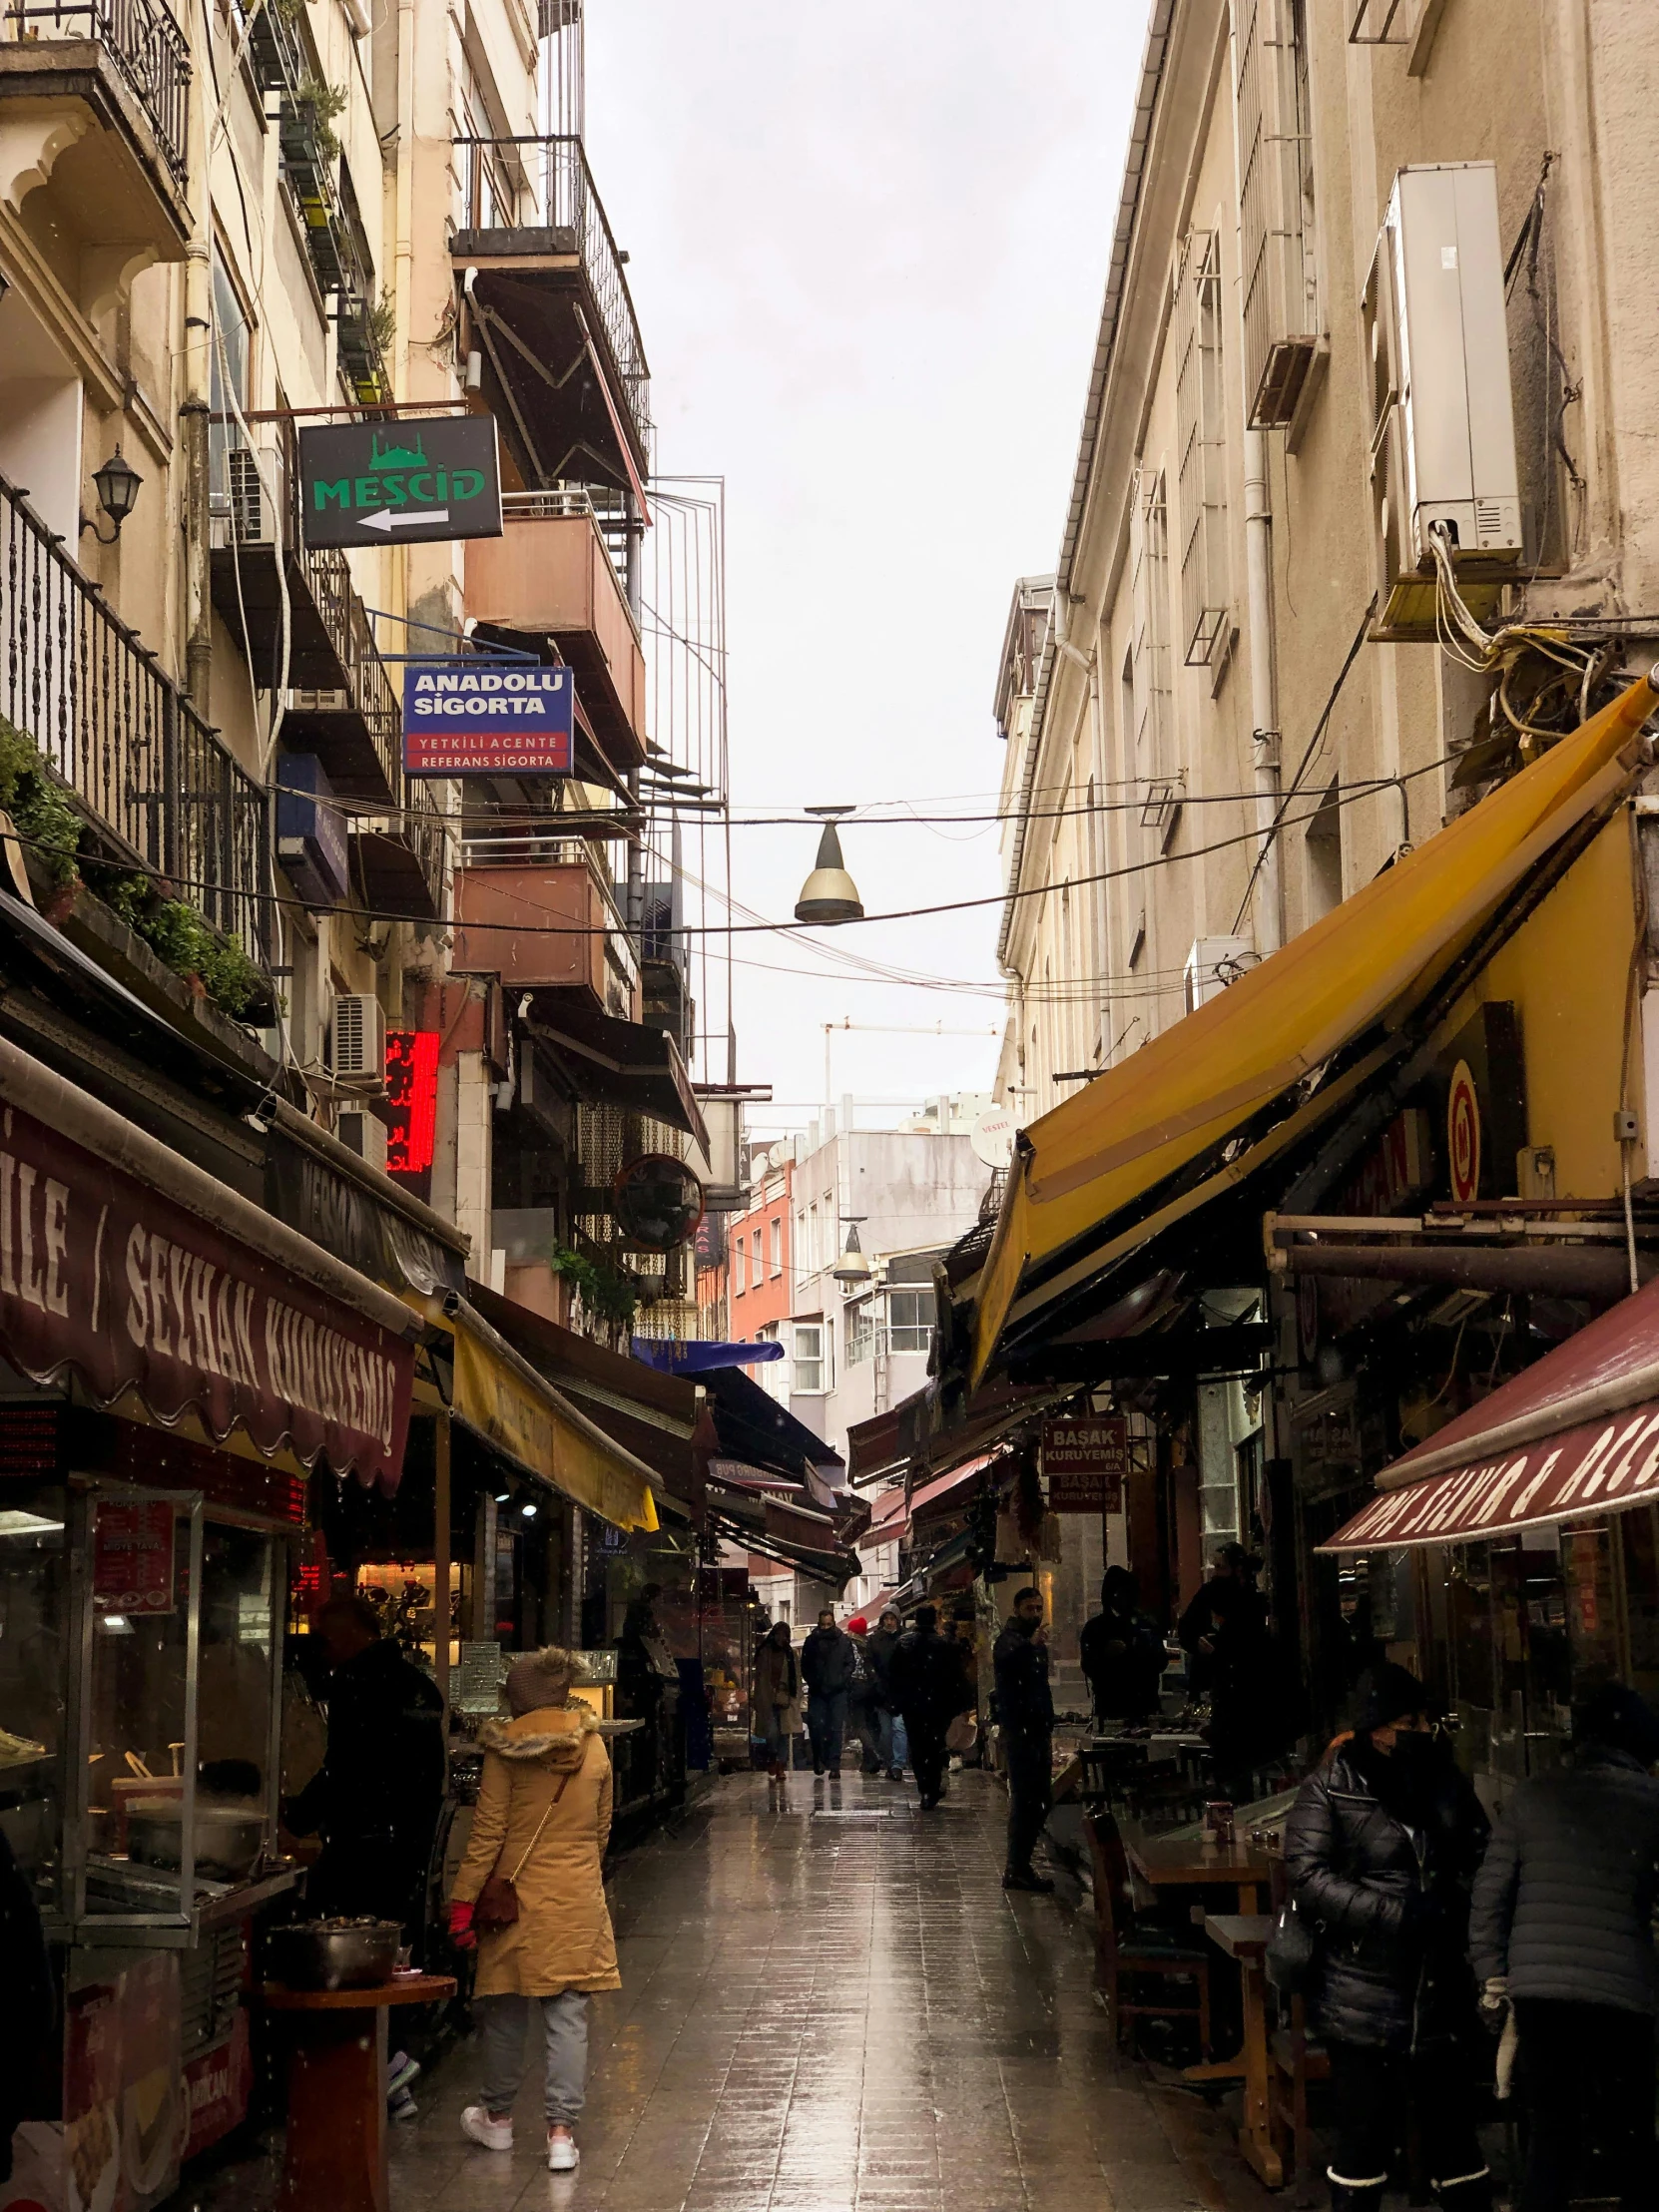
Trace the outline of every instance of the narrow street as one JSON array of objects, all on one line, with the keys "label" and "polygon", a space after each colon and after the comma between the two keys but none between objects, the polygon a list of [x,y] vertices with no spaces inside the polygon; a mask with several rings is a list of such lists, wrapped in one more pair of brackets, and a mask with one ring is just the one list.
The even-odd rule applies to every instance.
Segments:
[{"label": "narrow street", "polygon": [[620,2212],[1216,2212],[1268,2202],[1236,2157],[1224,2117],[1186,2090],[1156,2087],[1146,2068],[1117,2058],[1105,2015],[1092,1998],[1088,1915],[1056,1899],[1004,1896],[999,1884],[1004,1798],[987,1777],[965,1773],[937,1815],[921,1818],[909,1788],[850,1776],[838,1789],[797,1774],[782,1813],[770,1808],[764,1778],[728,1777],[683,1825],[625,1860],[614,1893],[624,1990],[595,2000],[593,2056],[579,2176],[551,2178],[543,2169],[539,2062],[524,2083],[511,2158],[466,2146],[456,2119],[476,2090],[476,2045],[461,2048],[415,2088],[421,2116],[392,2131],[393,2212],[482,2212],[542,2204]]}]

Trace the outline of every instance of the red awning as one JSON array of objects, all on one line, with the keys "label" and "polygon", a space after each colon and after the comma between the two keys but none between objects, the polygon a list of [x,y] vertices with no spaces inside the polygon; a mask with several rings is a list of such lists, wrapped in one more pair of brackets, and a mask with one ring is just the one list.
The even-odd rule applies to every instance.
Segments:
[{"label": "red awning", "polygon": [[1320,1548],[1333,1551],[1486,1539],[1521,1527],[1659,1500],[1659,1279],[1594,1321],[1482,1402],[1450,1422],[1382,1473],[1379,1495]]}]

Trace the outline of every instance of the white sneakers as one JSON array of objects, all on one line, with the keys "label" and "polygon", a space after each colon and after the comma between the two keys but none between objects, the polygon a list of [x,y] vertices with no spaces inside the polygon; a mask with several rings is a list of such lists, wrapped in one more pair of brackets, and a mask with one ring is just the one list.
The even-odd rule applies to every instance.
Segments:
[{"label": "white sneakers", "polygon": [[[510,2153],[514,2146],[512,2115],[492,2115],[483,2106],[466,2107],[461,2114],[461,2128],[464,2135],[487,2150]],[[574,2172],[579,2164],[579,2151],[569,2131],[555,2131],[550,2128],[547,2139],[547,2161],[549,2170],[556,2173]]]},{"label": "white sneakers", "polygon": [[471,2140],[490,2151],[509,2152],[513,2149],[513,2122],[510,2114],[499,2116],[492,2115],[483,2106],[472,2106],[464,2109],[461,2115],[461,2130]]}]

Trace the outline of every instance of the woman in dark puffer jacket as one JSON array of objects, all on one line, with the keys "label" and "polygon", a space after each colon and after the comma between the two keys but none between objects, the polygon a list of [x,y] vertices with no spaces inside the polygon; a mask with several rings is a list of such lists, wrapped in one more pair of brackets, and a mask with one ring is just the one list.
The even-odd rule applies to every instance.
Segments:
[{"label": "woman in dark puffer jacket", "polygon": [[1473,1791],[1429,1726],[1423,1686],[1401,1667],[1378,1668],[1363,1699],[1360,1730],[1303,1784],[1286,1830],[1286,1860],[1296,1901],[1318,1937],[1316,2016],[1330,2051],[1339,2132],[1329,2173],[1334,2212],[1379,2212],[1391,2160],[1410,2115],[1415,2119],[1436,2197],[1444,2212],[1490,2212],[1491,2181],[1475,2135],[1468,2053],[1475,2029],[1474,1988],[1465,1957],[1469,1890],[1488,1828]]}]

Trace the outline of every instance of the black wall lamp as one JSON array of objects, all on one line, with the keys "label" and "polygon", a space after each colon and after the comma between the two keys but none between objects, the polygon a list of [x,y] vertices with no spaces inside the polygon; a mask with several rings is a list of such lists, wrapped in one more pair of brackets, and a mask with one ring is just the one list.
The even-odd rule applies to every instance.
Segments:
[{"label": "black wall lamp", "polygon": [[115,526],[108,539],[93,525],[94,533],[101,544],[114,544],[119,537],[123,524],[133,509],[144,478],[125,459],[118,442],[115,454],[94,473],[92,481],[97,489],[101,508]]}]

